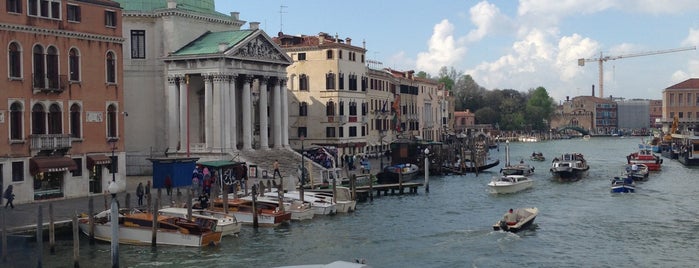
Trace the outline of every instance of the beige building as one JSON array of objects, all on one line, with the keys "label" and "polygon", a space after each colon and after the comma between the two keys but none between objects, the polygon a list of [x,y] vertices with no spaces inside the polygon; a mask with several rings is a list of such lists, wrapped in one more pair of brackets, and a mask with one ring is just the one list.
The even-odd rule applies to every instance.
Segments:
[{"label": "beige building", "polygon": [[396,97],[396,78],[388,71],[384,69],[368,69],[368,75],[369,81],[367,97],[369,104],[369,111],[370,116],[369,133],[367,140],[368,147],[366,152],[378,154],[382,153],[389,149],[389,145],[395,138],[396,133],[394,119],[395,112],[393,108]]},{"label": "beige building", "polygon": [[669,125],[675,116],[678,116],[679,130],[695,129],[699,123],[699,78],[692,78],[671,86],[663,90],[663,98],[662,113],[664,118],[660,120],[666,123],[664,125]]}]

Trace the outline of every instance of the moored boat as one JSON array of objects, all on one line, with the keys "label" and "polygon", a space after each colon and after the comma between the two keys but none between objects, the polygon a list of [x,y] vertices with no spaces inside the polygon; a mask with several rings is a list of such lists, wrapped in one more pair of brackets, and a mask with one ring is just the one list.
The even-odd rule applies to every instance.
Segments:
[{"label": "moored boat", "polygon": [[511,193],[515,193],[533,187],[533,181],[527,177],[522,175],[510,175],[508,176],[501,176],[495,177],[492,181],[487,184],[489,188],[491,193],[504,194]]},{"label": "moored boat", "polygon": [[[304,201],[309,203],[314,212],[315,215],[331,215],[337,213],[337,208],[335,204],[331,200],[327,200],[324,198],[320,198],[312,194],[304,193]],[[284,193],[284,198],[292,200],[300,200],[300,191],[291,190]],[[275,191],[265,193],[265,196],[276,196],[279,194]]]},{"label": "moored boat", "polygon": [[533,152],[531,156],[530,155],[530,160],[535,161],[545,161],[545,158],[542,152]]},{"label": "moored boat", "polygon": [[414,164],[407,163],[403,164],[399,164],[385,167],[383,171],[377,174],[377,184],[384,184],[399,183],[399,181],[405,182],[414,180],[417,176],[419,172],[419,167]]},{"label": "moored boat", "polygon": [[[187,219],[162,215],[157,216],[158,227],[156,231],[156,244],[161,245],[169,245],[199,247],[219,244],[222,236],[222,232],[212,230]],[[152,213],[146,213],[138,211],[123,211],[118,214],[119,220],[118,235],[119,243],[137,245],[151,245],[153,217]],[[96,239],[103,241],[111,242],[112,237],[111,210],[106,210],[94,215],[94,235]],[[90,226],[89,217],[84,217],[78,220],[79,227],[83,233],[89,234]]]},{"label": "moored boat", "polygon": [[635,183],[633,179],[628,177],[622,178],[618,177],[614,177],[611,181],[611,192],[614,193],[631,193],[635,192]]},{"label": "moored boat", "polygon": [[337,213],[346,213],[351,212],[356,210],[356,200],[352,199],[350,188],[346,187],[339,186],[334,189],[335,196],[332,192],[318,192],[310,191],[306,193],[314,196],[318,198],[323,198],[328,201],[332,202],[336,205]]},{"label": "moored boat", "polygon": [[510,209],[510,212],[506,213],[501,220],[499,220],[492,226],[495,231],[501,230],[515,233],[527,228],[531,226],[539,212],[538,208],[534,207],[526,208]]},{"label": "moored boat", "polygon": [[[255,202],[257,213],[258,225],[264,227],[272,227],[287,223],[291,220],[291,212],[283,211],[277,205],[269,203],[259,203]],[[253,205],[252,201],[239,198],[228,198],[228,214],[233,214],[240,223],[245,224],[253,224],[254,216],[252,207]],[[211,210],[221,212],[224,210],[223,205],[223,198],[215,198],[212,203]]]},{"label": "moored boat", "polygon": [[[241,225],[234,216],[225,214],[220,212],[216,212],[203,209],[192,209],[192,220],[199,225],[207,227],[214,231],[221,231],[223,236],[236,234],[240,232]],[[188,208],[169,207],[167,208],[163,208],[158,211],[161,215],[184,218],[188,217]]]},{"label": "moored boat", "polygon": [[589,170],[589,166],[583,155],[579,153],[564,153],[559,159],[558,157],[554,158],[552,162],[552,166],[550,170],[553,176],[562,179],[579,179]]},{"label": "moored boat", "polygon": [[661,170],[661,166],[664,160],[659,156],[653,153],[653,151],[649,149],[642,149],[637,152],[632,153],[627,156],[627,162],[629,165],[638,164],[643,164],[647,166],[650,171],[657,171]]}]

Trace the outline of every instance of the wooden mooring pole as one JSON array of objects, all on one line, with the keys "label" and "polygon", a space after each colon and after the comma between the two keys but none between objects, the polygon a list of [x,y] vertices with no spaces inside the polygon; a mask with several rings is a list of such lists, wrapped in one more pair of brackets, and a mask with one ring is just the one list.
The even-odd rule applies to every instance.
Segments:
[{"label": "wooden mooring pole", "polygon": [[78,220],[77,211],[73,214],[72,220],[73,242],[73,259],[74,267],[79,267],[79,235]]},{"label": "wooden mooring pole", "polygon": [[43,214],[42,216],[43,210],[42,205],[38,206],[36,234],[37,244],[37,267],[42,267],[42,261],[43,237]]},{"label": "wooden mooring pole", "polygon": [[51,255],[55,255],[55,233],[54,214],[53,203],[49,203],[49,237],[50,253]]},{"label": "wooden mooring pole", "polygon": [[95,241],[94,234],[95,227],[94,216],[94,199],[91,195],[88,200],[88,210],[89,230],[89,243],[90,245],[94,245]]}]

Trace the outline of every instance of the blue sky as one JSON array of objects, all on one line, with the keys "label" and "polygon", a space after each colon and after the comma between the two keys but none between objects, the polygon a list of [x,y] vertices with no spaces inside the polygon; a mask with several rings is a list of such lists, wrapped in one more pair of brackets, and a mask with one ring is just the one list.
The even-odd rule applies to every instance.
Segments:
[{"label": "blue sky", "polygon": [[[241,20],[249,22],[257,21],[270,36],[275,36],[281,29],[285,34],[302,35],[315,35],[322,31],[342,38],[351,37],[355,46],[366,42],[367,58],[382,62],[383,66],[401,70],[424,71],[436,76],[441,66],[452,67],[458,71],[471,75],[478,84],[488,89],[513,89],[524,91],[541,86],[545,87],[553,98],[559,101],[567,96],[590,95],[593,83],[599,97],[598,64],[591,61],[581,68],[577,63],[578,58],[597,58],[601,54],[611,57],[689,47],[699,45],[699,4],[694,0],[537,0],[467,1],[365,0],[343,1],[311,0],[271,0],[249,1],[215,0],[217,11],[224,13],[239,12]],[[604,94],[627,98],[661,99],[663,89],[692,77],[699,77],[699,50],[686,51],[624,58],[604,62]]]}]

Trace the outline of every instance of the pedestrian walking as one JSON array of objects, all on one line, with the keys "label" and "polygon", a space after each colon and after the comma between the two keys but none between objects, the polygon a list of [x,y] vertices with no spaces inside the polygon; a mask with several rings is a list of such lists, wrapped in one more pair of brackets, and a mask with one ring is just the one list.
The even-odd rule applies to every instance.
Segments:
[{"label": "pedestrian walking", "polygon": [[8,185],[7,189],[6,190],[3,195],[4,198],[8,200],[7,201],[5,207],[6,209],[9,205],[11,208],[12,209],[14,209],[13,201],[15,196],[13,193],[13,185]]},{"label": "pedestrian walking", "polygon": [[138,206],[142,206],[143,205],[144,187],[142,182],[139,182],[138,187],[137,185],[136,193],[138,200]]},{"label": "pedestrian walking", "polygon": [[282,178],[282,174],[281,176],[279,169],[279,164],[278,160],[275,160],[273,164],[273,168],[274,172],[273,175],[273,179],[277,178],[276,177],[276,175],[279,175],[280,178]]}]

